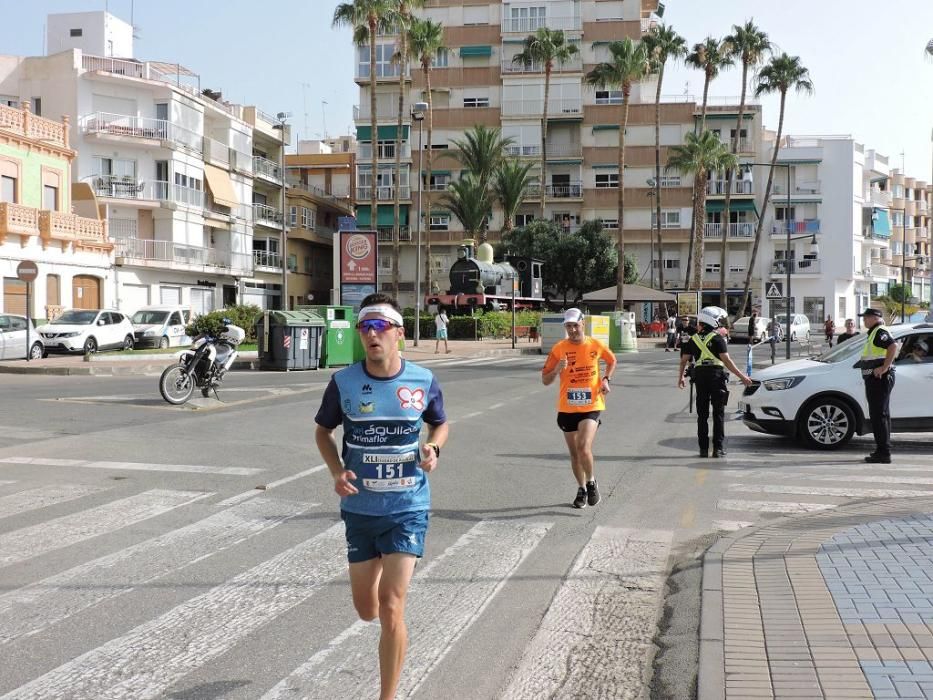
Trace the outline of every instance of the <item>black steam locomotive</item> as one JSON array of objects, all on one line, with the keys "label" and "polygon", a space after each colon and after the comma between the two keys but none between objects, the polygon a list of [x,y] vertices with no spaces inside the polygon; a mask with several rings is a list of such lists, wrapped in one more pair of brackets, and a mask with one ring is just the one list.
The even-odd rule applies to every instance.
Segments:
[{"label": "black steam locomotive", "polygon": [[513,298],[513,279],[517,284],[514,291],[515,308],[540,309],[544,306],[542,271],[543,261],[523,256],[507,256],[505,262],[492,262],[491,246],[484,244],[480,246],[475,257],[472,245],[459,246],[457,257],[449,272],[450,286],[446,294],[432,294],[425,297],[426,305],[441,305],[453,311],[471,311],[476,308],[488,310],[510,309]]}]

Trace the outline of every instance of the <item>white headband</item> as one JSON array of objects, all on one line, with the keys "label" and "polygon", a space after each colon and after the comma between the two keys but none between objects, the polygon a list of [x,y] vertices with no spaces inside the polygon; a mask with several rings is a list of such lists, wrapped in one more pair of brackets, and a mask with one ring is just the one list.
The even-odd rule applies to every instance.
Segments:
[{"label": "white headband", "polygon": [[361,319],[368,314],[378,314],[400,326],[404,325],[402,315],[388,304],[376,304],[361,308],[358,318]]}]

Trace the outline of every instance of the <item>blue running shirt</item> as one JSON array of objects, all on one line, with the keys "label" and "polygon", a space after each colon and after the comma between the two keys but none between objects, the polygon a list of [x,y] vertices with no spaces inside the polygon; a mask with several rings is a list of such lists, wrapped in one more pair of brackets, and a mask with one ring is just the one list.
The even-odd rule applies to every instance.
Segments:
[{"label": "blue running shirt", "polygon": [[430,509],[430,490],[427,476],[420,467],[419,436],[423,421],[435,426],[446,422],[442,393],[432,373],[427,369],[403,360],[400,372],[391,378],[372,377],[366,370],[363,361],[336,372],[325,390],[315,422],[330,431],[343,424],[342,458],[345,468],[354,471],[357,477],[353,484],[360,493],[341,498],[341,509],[353,513],[377,516]]}]

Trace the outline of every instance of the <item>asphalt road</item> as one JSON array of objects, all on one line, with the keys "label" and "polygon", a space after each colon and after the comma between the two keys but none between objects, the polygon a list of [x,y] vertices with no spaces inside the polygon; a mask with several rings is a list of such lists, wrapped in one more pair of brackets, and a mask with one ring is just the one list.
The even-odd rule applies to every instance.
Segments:
[{"label": "asphalt road", "polygon": [[[0,696],[15,698],[358,698],[376,695],[378,625],[356,623],[346,580],[344,544],[331,482],[313,445],[313,417],[330,372],[304,373],[232,373],[215,401],[199,409],[168,407],[159,397],[155,377],[86,377],[2,376],[0,384]],[[712,533],[783,513],[830,508],[853,498],[928,488],[933,479],[897,484],[902,472],[886,472],[882,481],[859,481],[865,440],[830,456],[805,452],[787,441],[751,434],[739,423],[729,424],[730,450],[727,460],[697,460],[694,422],[675,383],[676,355],[655,351],[623,356],[595,448],[603,503],[580,511],[569,507],[576,490],[555,418],[555,389],[539,383],[540,358],[529,356],[431,361],[445,394],[452,433],[432,482],[433,508],[426,554],[416,573],[408,610],[411,645],[399,697],[438,698],[640,697],[649,682],[664,582],[672,562],[691,559]],[[659,658],[654,697],[684,697],[696,670],[688,642],[697,611],[687,600],[663,618],[681,637]],[[918,470],[933,469],[933,452],[925,435],[898,437]]]}]

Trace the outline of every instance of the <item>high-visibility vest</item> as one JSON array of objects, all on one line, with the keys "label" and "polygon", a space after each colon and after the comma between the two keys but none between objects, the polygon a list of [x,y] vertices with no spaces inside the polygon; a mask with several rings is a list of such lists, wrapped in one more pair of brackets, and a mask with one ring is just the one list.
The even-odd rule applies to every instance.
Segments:
[{"label": "high-visibility vest", "polygon": [[865,359],[884,359],[887,352],[886,348],[877,347],[874,342],[877,333],[882,330],[887,330],[883,324],[878,324],[869,331],[867,341],[862,353],[862,357]]},{"label": "high-visibility vest", "polygon": [[705,338],[701,338],[699,334],[694,334],[691,339],[700,351],[700,357],[697,363],[702,366],[707,366],[724,367],[724,363],[715,355],[710,351],[709,346],[710,341],[719,334],[715,332],[711,332]]}]

